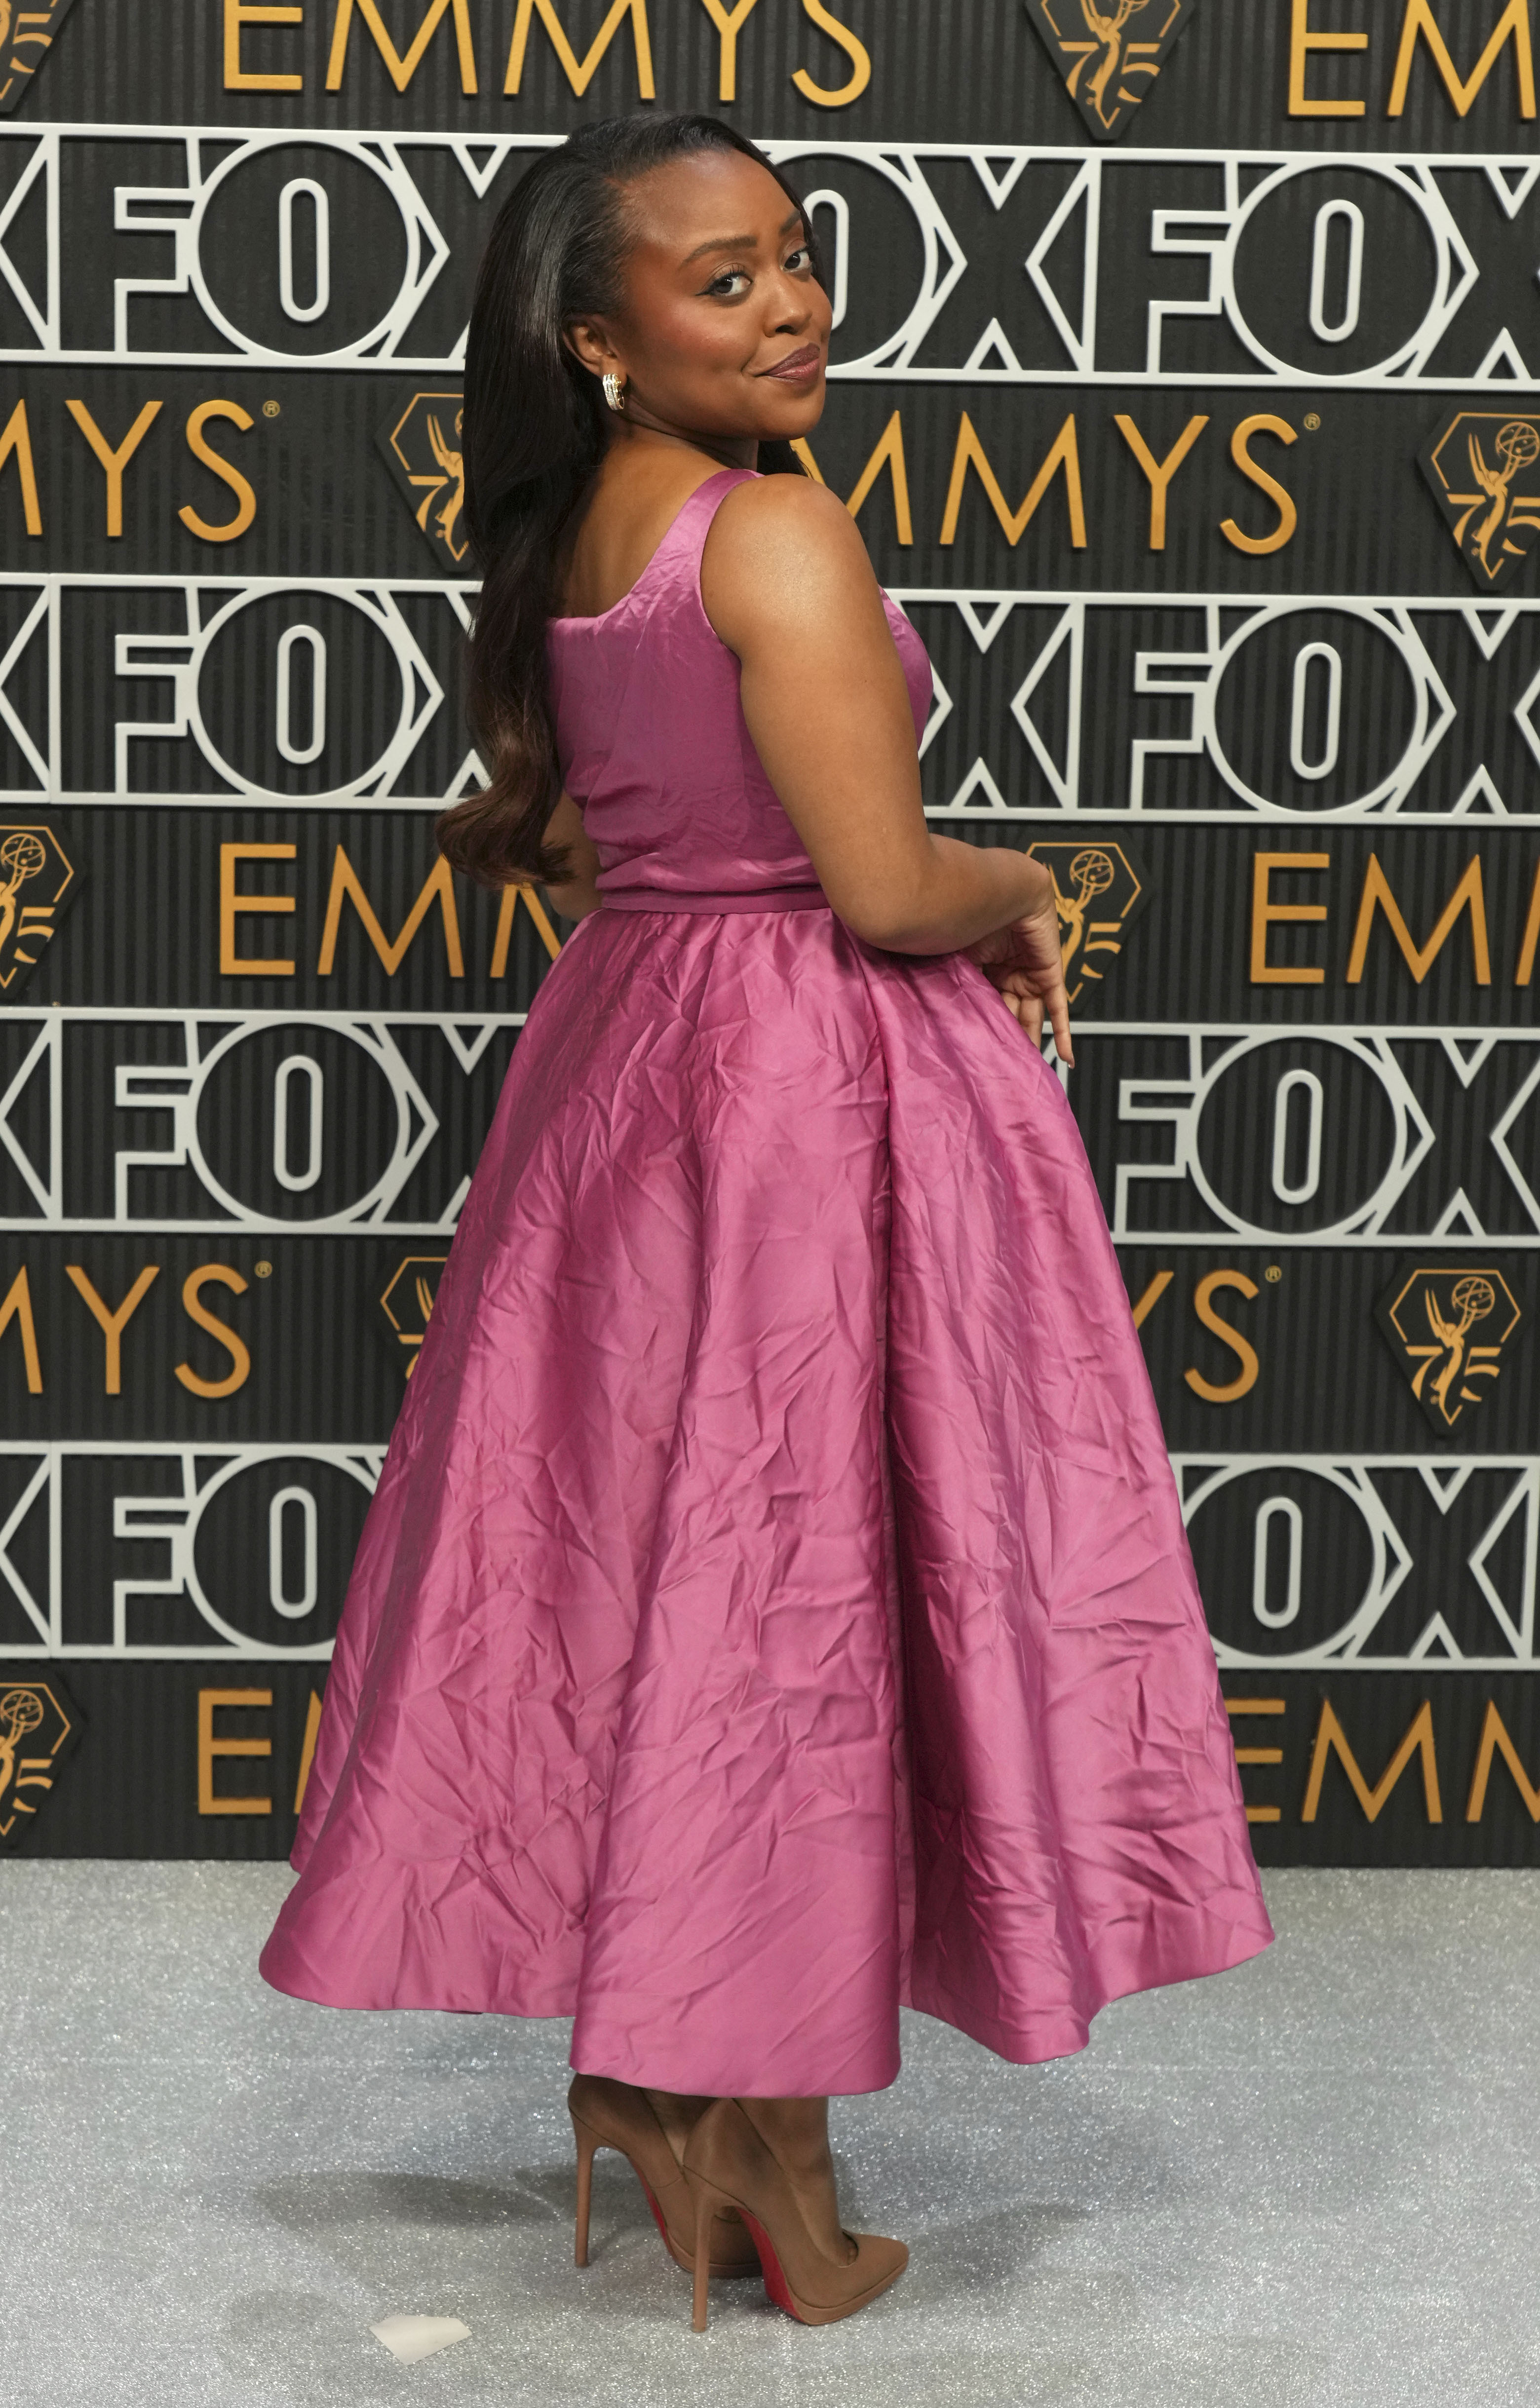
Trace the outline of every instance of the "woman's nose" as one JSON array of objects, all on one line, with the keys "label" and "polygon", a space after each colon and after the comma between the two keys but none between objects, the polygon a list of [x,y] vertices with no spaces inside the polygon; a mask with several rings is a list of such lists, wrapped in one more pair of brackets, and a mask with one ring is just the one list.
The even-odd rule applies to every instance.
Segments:
[{"label": "woman's nose", "polygon": [[782,280],[782,291],[772,299],[770,314],[770,332],[799,331],[807,324],[811,316],[810,299],[806,286],[799,281],[786,278]]}]

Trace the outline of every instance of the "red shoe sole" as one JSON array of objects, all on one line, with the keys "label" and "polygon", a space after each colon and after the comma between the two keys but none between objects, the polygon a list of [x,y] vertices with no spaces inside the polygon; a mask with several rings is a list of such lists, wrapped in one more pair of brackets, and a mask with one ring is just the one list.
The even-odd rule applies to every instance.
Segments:
[{"label": "red shoe sole", "polygon": [[809,2326],[821,2326],[848,2317],[889,2289],[905,2269],[903,2265],[855,2298],[830,2310],[799,2304],[792,2294],[769,2233],[741,2201],[738,2207],[758,2252],[766,2291],[772,2301],[795,2320]]},{"label": "red shoe sole", "polygon": [[674,2254],[666,2218],[655,2195],[644,2178],[638,2176],[660,2235],[670,2255]]},{"label": "red shoe sole", "polygon": [[[694,2257],[678,2247],[669,2233],[666,2216],[645,2179],[639,2172],[638,2176],[666,2250],[674,2262],[693,2277]],[[751,2275],[756,2271],[753,2264],[745,2265],[733,2261],[718,2261],[713,2259],[708,2264],[711,2279],[733,2280]]]},{"label": "red shoe sole", "polygon": [[766,2291],[774,2303],[797,2321],[806,2321],[794,2301],[770,2236],[761,2224],[741,2205],[740,2210],[759,2255]]}]

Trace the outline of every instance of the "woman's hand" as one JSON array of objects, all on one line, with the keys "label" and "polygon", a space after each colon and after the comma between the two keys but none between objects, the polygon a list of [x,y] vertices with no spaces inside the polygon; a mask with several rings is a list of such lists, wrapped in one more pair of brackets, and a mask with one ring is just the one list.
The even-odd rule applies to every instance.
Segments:
[{"label": "woman's hand", "polygon": [[577,921],[598,910],[602,900],[596,884],[600,867],[598,853],[586,833],[579,805],[564,790],[547,825],[546,843],[566,853],[568,860],[567,877],[559,883],[546,885],[547,897],[561,917]]},{"label": "woman's hand", "polygon": [[966,956],[983,968],[1007,1006],[1036,1044],[1041,1044],[1044,1021],[1051,1025],[1057,1054],[1068,1068],[1074,1063],[1060,946],[1057,901],[1051,883],[1044,902],[1029,915],[966,947]]}]

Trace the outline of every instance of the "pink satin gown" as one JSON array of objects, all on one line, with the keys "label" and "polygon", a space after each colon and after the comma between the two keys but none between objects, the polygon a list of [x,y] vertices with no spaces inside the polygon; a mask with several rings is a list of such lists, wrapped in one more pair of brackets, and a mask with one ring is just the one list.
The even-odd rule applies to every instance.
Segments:
[{"label": "pink satin gown", "polygon": [[[599,618],[554,622],[549,644],[561,765],[601,857],[604,909],[582,923],[542,985],[514,1054],[367,1521],[342,1620],[287,1899],[261,1964],[276,1987],[332,2005],[573,2015],[577,2069],[681,2092],[783,2095],[866,2092],[895,2078],[900,2000],[1024,2063],[1075,2051],[1111,1998],[1234,1966],[1268,1943],[1226,1719],[1158,1415],[1094,1182],[1060,1084],[975,966],[871,951],[835,919],[757,758],[740,707],[738,665],[704,615],[698,573],[711,518],[741,472],[726,471],[696,491],[631,594]],[[931,694],[923,645],[889,604],[918,730]]]}]

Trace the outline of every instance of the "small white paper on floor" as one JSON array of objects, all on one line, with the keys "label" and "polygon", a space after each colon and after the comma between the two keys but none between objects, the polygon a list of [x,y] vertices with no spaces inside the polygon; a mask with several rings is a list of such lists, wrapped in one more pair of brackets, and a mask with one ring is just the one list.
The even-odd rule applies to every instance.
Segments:
[{"label": "small white paper on floor", "polygon": [[401,2315],[391,2315],[369,2328],[373,2335],[400,2361],[411,2364],[470,2336],[468,2328],[456,2318]]}]

